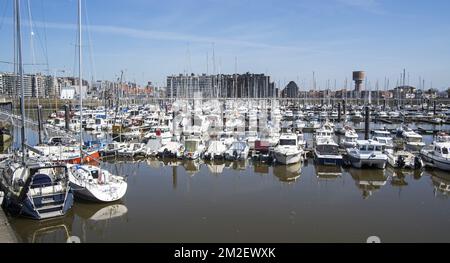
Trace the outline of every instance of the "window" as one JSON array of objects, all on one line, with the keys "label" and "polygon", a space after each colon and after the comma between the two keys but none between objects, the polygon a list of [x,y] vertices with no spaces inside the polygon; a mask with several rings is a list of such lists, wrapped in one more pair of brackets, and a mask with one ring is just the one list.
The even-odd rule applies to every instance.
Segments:
[{"label": "window", "polygon": [[366,146],[364,145],[360,145],[360,151],[365,151],[366,150]]},{"label": "window", "polygon": [[449,154],[449,149],[447,148],[442,148],[442,153],[445,154]]},{"label": "window", "polygon": [[282,145],[291,145],[295,146],[296,144],[296,140],[294,139],[280,139],[279,144]]},{"label": "window", "polygon": [[369,145],[368,147],[368,151],[374,151],[375,147],[374,145]]}]

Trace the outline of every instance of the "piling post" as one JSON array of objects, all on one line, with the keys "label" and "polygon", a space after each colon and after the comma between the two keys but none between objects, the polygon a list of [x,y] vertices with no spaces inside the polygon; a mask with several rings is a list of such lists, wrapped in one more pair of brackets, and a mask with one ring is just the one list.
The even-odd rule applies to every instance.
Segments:
[{"label": "piling post", "polygon": [[346,112],[346,104],[345,100],[342,100],[343,109],[343,113],[345,116]]},{"label": "piling post", "polygon": [[433,103],[433,115],[436,116],[436,100],[434,100]]},{"label": "piling post", "polygon": [[66,103],[64,106],[65,116],[65,129],[68,130],[69,130],[70,126],[69,128],[69,107]]},{"label": "piling post", "polygon": [[226,112],[225,114],[226,108],[226,103],[224,99],[223,106],[222,121],[223,131],[227,130],[226,129]]},{"label": "piling post", "polygon": [[42,144],[42,106],[40,105],[38,105],[37,110],[38,126],[38,140],[39,144]]},{"label": "piling post", "polygon": [[244,116],[245,128],[244,126],[245,130],[244,130],[245,132],[249,131],[249,122],[248,113],[245,113]]},{"label": "piling post", "polygon": [[369,138],[370,120],[370,114],[369,107],[367,104],[365,107],[365,140],[368,140]]},{"label": "piling post", "polygon": [[338,103],[338,122],[341,122],[341,103]]}]

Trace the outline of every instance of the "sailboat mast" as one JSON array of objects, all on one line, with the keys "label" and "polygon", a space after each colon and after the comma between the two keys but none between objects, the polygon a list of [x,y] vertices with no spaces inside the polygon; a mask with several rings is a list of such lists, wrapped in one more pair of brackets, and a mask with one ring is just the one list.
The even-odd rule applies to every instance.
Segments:
[{"label": "sailboat mast", "polygon": [[25,108],[24,103],[25,105],[24,94],[24,75],[23,71],[22,50],[21,28],[20,19],[20,0],[15,0],[15,13],[16,27],[17,55],[18,71],[20,79],[21,95],[21,104],[20,102],[21,110],[21,125],[22,123],[21,132],[21,139],[22,161],[25,165],[26,156],[26,152],[25,123]]},{"label": "sailboat mast", "polygon": [[[80,99],[79,97],[80,115],[80,120],[81,126],[82,128],[82,111],[83,107],[82,100],[82,50],[81,46],[82,40],[81,17],[81,0],[78,0],[78,54],[78,58],[79,66],[78,64],[79,78],[79,91]],[[82,149],[83,143],[83,138],[82,129],[81,127],[80,130],[80,151],[81,163],[83,159],[83,153]]]}]

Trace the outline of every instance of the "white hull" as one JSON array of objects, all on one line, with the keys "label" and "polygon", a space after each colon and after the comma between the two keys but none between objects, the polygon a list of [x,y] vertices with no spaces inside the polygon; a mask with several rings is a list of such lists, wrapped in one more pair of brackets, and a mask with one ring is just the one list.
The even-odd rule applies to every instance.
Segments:
[{"label": "white hull", "polygon": [[300,150],[298,153],[293,153],[285,154],[281,152],[274,152],[274,154],[276,161],[282,164],[288,165],[290,164],[294,164],[300,162],[302,159],[302,155]]},{"label": "white hull", "polygon": [[421,154],[425,162],[430,163],[435,167],[442,170],[446,171],[450,171],[450,159],[448,158],[440,157],[435,155],[431,152],[426,152],[422,151]]},{"label": "white hull", "polygon": [[74,193],[75,197],[90,201],[97,202],[113,202],[121,199],[125,194],[127,189],[127,185],[125,182],[121,183],[110,183],[103,185],[99,185],[86,182],[75,179],[71,174],[70,179],[70,183]]}]

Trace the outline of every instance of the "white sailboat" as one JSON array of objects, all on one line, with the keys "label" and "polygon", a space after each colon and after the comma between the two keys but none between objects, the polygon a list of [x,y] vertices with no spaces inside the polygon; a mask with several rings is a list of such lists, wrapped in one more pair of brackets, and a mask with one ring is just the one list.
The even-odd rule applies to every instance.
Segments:
[{"label": "white sailboat", "polygon": [[[69,165],[69,175],[70,183],[74,191],[75,196],[79,198],[97,202],[110,202],[120,200],[125,195],[127,188],[127,183],[122,176],[113,175],[108,171],[99,167],[83,164],[78,165]],[[80,118],[82,115],[82,81],[81,30],[81,0],[78,0],[78,37],[79,72],[79,80],[80,102]],[[83,156],[83,152],[81,148],[83,143],[83,136],[81,131],[80,134],[80,151]],[[84,161],[82,157],[80,161]]]},{"label": "white sailboat", "polygon": [[64,216],[72,206],[73,202],[73,195],[70,187],[66,164],[56,164],[46,161],[30,160],[27,150],[38,151],[27,145],[25,133],[24,77],[22,58],[22,53],[20,17],[20,0],[15,0],[15,21],[18,52],[18,72],[20,76],[21,102],[20,113],[21,111],[21,148],[20,153],[12,156],[0,162],[0,192],[4,193],[4,197],[2,201],[3,207],[12,213],[38,220]]}]

